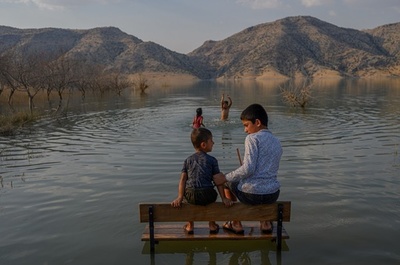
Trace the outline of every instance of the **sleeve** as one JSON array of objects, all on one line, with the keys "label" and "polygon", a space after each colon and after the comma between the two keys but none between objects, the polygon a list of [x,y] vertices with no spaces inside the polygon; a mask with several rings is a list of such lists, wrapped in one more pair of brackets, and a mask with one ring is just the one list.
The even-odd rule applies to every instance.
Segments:
[{"label": "sleeve", "polygon": [[187,162],[188,159],[185,159],[184,163],[183,161],[183,166],[181,172],[184,173],[188,173]]},{"label": "sleeve", "polygon": [[213,164],[212,164],[213,166],[212,171],[212,175],[214,175],[220,173],[219,165],[218,164],[218,160],[215,158],[213,158]]},{"label": "sleeve", "polygon": [[242,166],[241,166],[235,170],[227,174],[226,175],[226,179],[231,182],[235,182],[245,178],[247,178],[254,174],[256,167],[256,160],[258,156],[258,150],[256,140],[250,135],[248,135],[245,140],[245,152]]}]

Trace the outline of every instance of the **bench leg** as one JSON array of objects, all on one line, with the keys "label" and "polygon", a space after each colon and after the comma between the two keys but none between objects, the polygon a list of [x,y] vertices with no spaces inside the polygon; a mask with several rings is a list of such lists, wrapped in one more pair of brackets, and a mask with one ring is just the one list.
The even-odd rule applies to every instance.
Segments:
[{"label": "bench leg", "polygon": [[281,251],[282,241],[282,229],[283,223],[283,206],[282,204],[278,204],[278,214],[277,231],[277,250],[280,251]]},{"label": "bench leg", "polygon": [[154,221],[153,206],[149,206],[149,224],[150,242],[150,252],[153,253],[154,253],[155,247],[154,228]]}]

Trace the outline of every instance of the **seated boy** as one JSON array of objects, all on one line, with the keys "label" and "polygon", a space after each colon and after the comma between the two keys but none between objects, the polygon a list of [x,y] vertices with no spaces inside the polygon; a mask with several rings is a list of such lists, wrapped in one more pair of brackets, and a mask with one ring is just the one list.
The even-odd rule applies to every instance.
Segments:
[{"label": "seated boy", "polygon": [[[206,153],[211,152],[214,144],[211,131],[205,128],[192,129],[191,140],[196,152],[187,158],[184,162],[178,188],[178,197],[170,204],[174,207],[180,207],[184,198],[187,203],[198,205],[206,205],[215,202],[218,196],[218,195],[214,188],[213,177],[224,174],[220,172],[217,159]],[[226,207],[232,205],[232,201],[226,198],[224,194],[224,189],[222,185],[216,187]],[[193,234],[194,228],[194,221],[189,221],[184,227],[184,231],[189,234]],[[219,227],[215,221],[210,221],[209,224],[210,233],[218,233]]]}]

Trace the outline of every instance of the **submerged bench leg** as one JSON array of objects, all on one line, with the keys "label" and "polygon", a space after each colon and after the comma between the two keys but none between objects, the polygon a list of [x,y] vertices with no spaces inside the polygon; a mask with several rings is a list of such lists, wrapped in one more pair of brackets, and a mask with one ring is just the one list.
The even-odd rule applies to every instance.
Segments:
[{"label": "submerged bench leg", "polygon": [[153,253],[154,253],[155,247],[154,228],[154,219],[153,206],[149,206],[149,224],[150,242],[150,252]]},{"label": "submerged bench leg", "polygon": [[278,204],[278,214],[277,231],[277,250],[279,251],[281,250],[282,242],[282,238],[283,214],[283,206],[282,204]]}]

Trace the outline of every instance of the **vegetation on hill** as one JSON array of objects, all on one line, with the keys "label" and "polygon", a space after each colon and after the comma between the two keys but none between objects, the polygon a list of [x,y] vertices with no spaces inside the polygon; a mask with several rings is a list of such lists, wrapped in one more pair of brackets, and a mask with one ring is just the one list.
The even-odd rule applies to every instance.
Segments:
[{"label": "vegetation on hill", "polygon": [[[270,23],[266,23],[248,28],[221,41],[213,42],[207,42],[203,45],[188,55],[208,63],[215,68],[216,77],[232,77],[236,78],[251,77],[262,77],[265,73],[274,72],[282,76],[293,78],[297,76],[312,78],[317,76],[324,72],[334,72],[339,76],[347,77],[364,75],[368,72],[372,73],[378,69],[383,70],[392,69],[399,65],[399,60],[395,58],[400,48],[400,42],[398,36],[394,37],[396,30],[400,33],[400,23],[391,26],[392,35],[378,34],[373,35],[367,32],[338,27],[312,17],[290,17]],[[386,36],[391,42],[390,50]]]},{"label": "vegetation on hill", "polygon": [[385,25],[369,30],[362,31],[339,27],[309,16],[297,16],[281,19],[273,22],[256,25],[243,30],[223,40],[217,41],[206,41],[203,45],[186,55],[169,50],[153,42],[145,42],[136,37],[129,35],[114,27],[107,27],[84,30],[73,30],[50,28],[24,30],[0,26],[0,54],[10,50],[18,51],[24,54],[35,53],[65,53],[65,57],[91,64],[102,65],[111,70],[124,74],[147,72],[191,75],[200,79],[227,78],[254,78],[277,77],[292,78],[299,76],[310,78],[332,74],[341,77],[359,77],[380,74],[391,76],[400,76],[400,23]]}]

